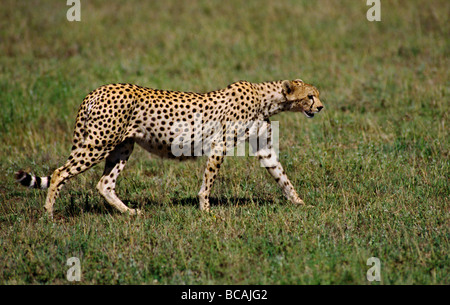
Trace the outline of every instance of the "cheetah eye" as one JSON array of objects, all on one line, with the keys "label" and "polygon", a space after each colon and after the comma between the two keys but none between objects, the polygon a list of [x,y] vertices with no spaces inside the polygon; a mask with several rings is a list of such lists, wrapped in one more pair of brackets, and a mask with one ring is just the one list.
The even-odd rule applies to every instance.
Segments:
[{"label": "cheetah eye", "polygon": [[310,99],[313,99],[315,97],[312,95],[308,95],[309,100]]}]

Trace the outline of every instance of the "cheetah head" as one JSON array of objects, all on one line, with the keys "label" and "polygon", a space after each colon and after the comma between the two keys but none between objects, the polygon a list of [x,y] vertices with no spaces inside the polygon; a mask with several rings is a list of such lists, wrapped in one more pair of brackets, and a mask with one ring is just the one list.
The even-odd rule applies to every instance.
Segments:
[{"label": "cheetah head", "polygon": [[282,82],[282,87],[283,93],[289,106],[288,111],[302,112],[309,118],[314,117],[314,114],[320,112],[324,107],[322,103],[319,98],[319,92],[314,86],[305,83],[301,80],[297,79],[298,80],[290,81],[286,80]]}]

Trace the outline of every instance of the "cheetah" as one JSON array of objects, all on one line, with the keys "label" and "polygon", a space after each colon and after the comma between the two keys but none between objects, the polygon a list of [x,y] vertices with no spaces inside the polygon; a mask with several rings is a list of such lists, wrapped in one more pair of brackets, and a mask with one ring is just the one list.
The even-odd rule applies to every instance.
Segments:
[{"label": "cheetah", "polygon": [[[231,84],[224,89],[205,93],[182,92],[151,89],[132,84],[110,84],[99,87],[85,97],[78,111],[73,136],[71,153],[65,164],[55,170],[50,177],[37,177],[21,170],[15,174],[16,180],[25,187],[45,189],[49,188],[45,203],[45,211],[52,217],[55,201],[66,181],[105,160],[104,172],[96,187],[99,192],[111,206],[123,213],[140,214],[141,210],[128,208],[118,197],[115,192],[115,185],[118,176],[125,166],[136,143],[149,152],[162,157],[184,160],[204,155],[208,156],[202,184],[198,194],[200,210],[210,211],[209,194],[227,151],[250,137],[257,140],[250,143],[255,155],[281,188],[286,198],[296,204],[304,205],[282,167],[273,146],[270,117],[283,111],[301,112],[310,119],[324,107],[319,98],[319,91],[313,86],[298,79],[258,83],[242,81]],[[192,132],[192,126],[197,126],[196,132]]]}]

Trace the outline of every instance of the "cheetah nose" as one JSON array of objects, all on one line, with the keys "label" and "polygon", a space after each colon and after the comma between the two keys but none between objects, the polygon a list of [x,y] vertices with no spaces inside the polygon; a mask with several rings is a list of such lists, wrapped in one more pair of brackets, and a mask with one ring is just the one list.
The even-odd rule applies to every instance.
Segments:
[{"label": "cheetah nose", "polygon": [[323,106],[318,106],[317,109],[319,112],[323,109]]}]

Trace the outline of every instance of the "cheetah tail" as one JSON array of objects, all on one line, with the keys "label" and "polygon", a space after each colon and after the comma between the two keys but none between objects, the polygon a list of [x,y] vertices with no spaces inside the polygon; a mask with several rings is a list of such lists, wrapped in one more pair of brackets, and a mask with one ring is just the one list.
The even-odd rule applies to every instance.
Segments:
[{"label": "cheetah tail", "polygon": [[45,189],[49,187],[51,176],[45,177],[37,177],[29,174],[21,170],[19,172],[15,173],[15,178],[17,182],[26,187],[40,189]]}]

